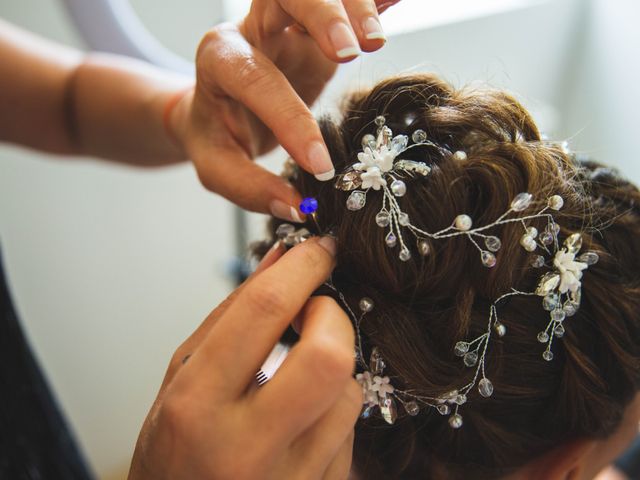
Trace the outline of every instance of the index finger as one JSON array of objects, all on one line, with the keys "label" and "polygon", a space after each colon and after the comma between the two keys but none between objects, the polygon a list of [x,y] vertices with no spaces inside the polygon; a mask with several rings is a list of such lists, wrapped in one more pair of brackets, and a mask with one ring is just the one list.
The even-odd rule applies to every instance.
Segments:
[{"label": "index finger", "polygon": [[311,112],[282,72],[272,63],[270,59],[256,48],[251,46],[234,25],[227,24],[216,27],[208,33],[201,45],[197,60],[198,86],[197,94],[204,98],[219,94],[235,99],[256,115],[273,133],[278,141],[298,164],[322,181],[330,180],[335,173],[331,159],[318,125]]},{"label": "index finger", "polygon": [[221,390],[224,397],[236,398],[242,394],[253,380],[256,373],[293,318],[301,310],[314,290],[326,280],[334,267],[335,241],[329,237],[308,240],[290,250],[272,266],[266,269],[241,290],[208,334],[190,360],[190,369],[193,375],[197,375],[200,384]]}]

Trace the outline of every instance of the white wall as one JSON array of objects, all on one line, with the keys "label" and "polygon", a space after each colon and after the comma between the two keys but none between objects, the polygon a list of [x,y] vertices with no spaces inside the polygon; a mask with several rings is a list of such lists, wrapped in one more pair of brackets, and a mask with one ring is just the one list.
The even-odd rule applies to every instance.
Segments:
[{"label": "white wall", "polygon": [[[84,159],[56,159],[25,150],[0,146],[0,237],[16,302],[30,338],[99,478],[118,478],[125,472],[140,424],[154,396],[172,351],[231,287],[225,269],[233,254],[232,209],[223,201],[201,189],[190,166],[148,171],[133,170]],[[635,108],[639,105],[637,50],[640,40],[632,20],[640,7],[632,0],[593,0],[593,11],[587,12],[585,0],[557,0],[518,2],[519,7],[499,15],[480,15],[450,24],[443,22],[392,37],[384,50],[343,68],[318,105],[317,112],[330,111],[344,88],[368,85],[382,77],[411,69],[436,71],[458,84],[478,79],[516,92],[535,113],[545,130],[568,136],[586,129],[574,139],[582,147],[620,165],[639,181],[640,169],[633,160]],[[134,7],[173,50],[191,57],[200,35],[217,16],[206,0],[173,1],[134,0]],[[82,45],[56,0],[0,0],[0,16],[69,45]],[[403,0],[423,13],[432,0]],[[252,215],[254,237],[262,230],[261,218]],[[283,158],[279,151],[268,162],[275,167]]]}]

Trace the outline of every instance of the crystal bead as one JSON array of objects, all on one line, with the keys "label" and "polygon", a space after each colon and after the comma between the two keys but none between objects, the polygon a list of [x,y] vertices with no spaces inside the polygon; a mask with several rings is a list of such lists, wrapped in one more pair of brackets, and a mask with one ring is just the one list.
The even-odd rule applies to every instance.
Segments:
[{"label": "crystal bead", "polygon": [[385,210],[380,210],[382,211],[378,212],[375,218],[376,224],[381,227],[386,227],[390,224],[390,220],[391,218],[389,212]]},{"label": "crystal bead", "polygon": [[317,211],[318,207],[318,201],[312,197],[308,197],[303,199],[299,206],[300,211],[305,214],[311,214]]},{"label": "crystal bead", "polygon": [[540,236],[540,240],[543,245],[551,245],[554,241],[554,236],[551,232],[545,231]]},{"label": "crystal bead", "polygon": [[501,323],[497,323],[494,325],[494,329],[496,333],[499,337],[503,337],[506,335],[507,329],[505,325]]},{"label": "crystal bead", "polygon": [[373,141],[375,144],[375,136],[371,134],[367,134],[363,136],[361,144],[363,149],[370,146]]},{"label": "crystal bead", "polygon": [[531,261],[531,265],[535,268],[540,268],[544,267],[545,263],[545,258],[541,255],[534,255]]},{"label": "crystal bead", "polygon": [[454,403],[460,406],[460,405],[464,405],[467,401],[467,396],[464,394],[459,394],[453,399]]},{"label": "crystal bead", "polygon": [[374,406],[367,406],[362,412],[360,416],[361,418],[366,419],[370,417],[372,412],[373,412]]},{"label": "crystal bead", "polygon": [[520,212],[525,210],[530,206],[533,199],[533,195],[527,192],[523,192],[518,194],[511,202],[511,209],[516,212]]},{"label": "crystal bead", "polygon": [[346,202],[347,208],[352,211],[356,211],[361,209],[365,206],[366,202],[366,196],[365,192],[361,191],[353,191],[348,198]]},{"label": "crystal bead", "polygon": [[576,254],[580,250],[582,246],[582,237],[580,233],[574,233],[567,238],[564,243],[565,248],[566,248],[568,253],[572,254]]},{"label": "crystal bead", "polygon": [[553,235],[555,236],[559,234],[561,229],[561,228],[558,224],[554,223],[550,223],[547,227],[547,231],[548,231]]},{"label": "crystal bead", "polygon": [[454,352],[456,356],[463,357],[469,350],[469,344],[466,342],[460,341],[456,343],[454,348]]},{"label": "crystal bead", "polygon": [[562,308],[566,315],[566,317],[570,317],[574,316],[577,312],[577,307],[570,301],[566,301],[568,302],[565,302]]},{"label": "crystal bead", "polygon": [[397,243],[397,239],[396,235],[392,232],[390,232],[386,235],[385,240],[385,242],[387,246],[391,248],[395,247]]},{"label": "crystal bead", "polygon": [[557,293],[551,292],[543,298],[543,302],[542,303],[544,310],[549,311],[551,311],[557,308],[559,304],[559,296]]},{"label": "crystal bead", "polygon": [[551,319],[556,322],[562,322],[566,318],[566,314],[564,310],[561,308],[555,308],[555,309],[551,311]]},{"label": "crystal bead", "polygon": [[438,412],[442,415],[447,415],[449,414],[451,410],[448,404],[441,404],[436,407],[436,408]]},{"label": "crystal bead", "polygon": [[349,171],[343,175],[338,177],[336,184],[336,188],[345,191],[349,191],[354,190],[362,186],[361,172],[355,171]]},{"label": "crystal bead", "polygon": [[360,299],[359,303],[359,307],[362,312],[367,313],[373,310],[374,306],[374,303],[372,299],[367,297],[364,297]]},{"label": "crystal bead", "polygon": [[408,137],[404,135],[396,135],[392,140],[390,146],[390,150],[397,155],[406,149],[408,142]]},{"label": "crystal bead", "polygon": [[599,255],[595,252],[593,252],[589,251],[591,252],[586,252],[580,255],[577,260],[580,262],[585,263],[590,266],[596,264],[599,260]]},{"label": "crystal bead", "polygon": [[396,421],[397,417],[397,409],[395,400],[391,397],[387,397],[383,402],[380,408],[383,417],[388,424],[392,424]]},{"label": "crystal bead", "polygon": [[552,361],[554,357],[554,356],[552,352],[548,350],[545,350],[542,355],[543,359],[546,361]]},{"label": "crystal bead", "polygon": [[386,120],[384,116],[382,115],[380,115],[376,117],[374,121],[377,126],[382,127],[386,122]]},{"label": "crystal bead", "polygon": [[479,381],[478,386],[478,390],[481,396],[486,397],[490,397],[493,393],[494,388],[490,380],[486,378],[483,378]]},{"label": "crystal bead", "polygon": [[549,336],[546,332],[542,331],[543,332],[538,333],[537,338],[538,342],[543,343],[544,343],[548,342],[549,338]]},{"label": "crystal bead", "polygon": [[470,367],[472,367],[477,364],[478,358],[478,354],[475,352],[470,352],[466,354],[465,354],[463,359],[465,366]]},{"label": "crystal bead", "polygon": [[534,239],[538,236],[538,231],[535,227],[531,226],[529,227],[527,227],[526,231],[528,235]]},{"label": "crystal bead", "polygon": [[495,255],[492,253],[488,251],[482,251],[481,254],[481,260],[483,265],[488,268],[491,268],[495,266],[497,261]]},{"label": "crystal bead", "polygon": [[399,259],[404,262],[410,260],[411,256],[411,254],[409,250],[405,247],[403,247],[400,251],[399,255]]},{"label": "crystal bead", "polygon": [[559,195],[552,195],[548,200],[548,206],[553,210],[557,211],[561,209],[563,207],[564,203],[564,199]]},{"label": "crystal bead", "polygon": [[420,255],[425,256],[429,254],[430,250],[429,242],[427,240],[423,239],[419,239],[417,242],[418,253],[419,251]]},{"label": "crystal bead", "polygon": [[414,416],[418,415],[420,409],[416,401],[411,401],[405,404],[404,403],[405,410],[409,415]]},{"label": "crystal bead", "polygon": [[459,230],[463,231],[467,231],[471,229],[473,223],[471,218],[470,216],[465,214],[460,214],[462,215],[458,215],[455,219],[455,227]]},{"label": "crystal bead", "polygon": [[406,185],[404,181],[395,179],[391,184],[390,187],[392,193],[397,197],[401,197],[405,195],[406,193]]},{"label": "crystal bead", "polygon": [[403,212],[398,215],[398,222],[401,226],[405,226],[409,225],[410,221],[408,214],[407,214]]},{"label": "crystal bead", "polygon": [[427,135],[425,131],[421,129],[420,129],[413,131],[412,138],[413,142],[419,144],[417,143],[422,143],[426,141],[427,137]]},{"label": "crystal bead", "polygon": [[545,296],[556,289],[559,286],[561,278],[559,274],[554,272],[547,272],[541,279],[538,285],[535,293],[539,296]]},{"label": "crystal bead", "polygon": [[455,414],[454,414],[449,418],[448,422],[451,427],[451,428],[458,429],[462,427],[463,425],[463,419],[461,415],[457,413]]},{"label": "crystal bead", "polygon": [[276,235],[279,239],[283,239],[287,237],[289,235],[294,233],[296,228],[292,225],[287,223],[283,223],[278,226],[275,233]]},{"label": "crystal bead", "polygon": [[556,326],[554,330],[554,335],[559,338],[561,338],[563,337],[565,333],[565,329],[563,325],[561,324],[557,326]]},{"label": "crystal bead", "polygon": [[458,161],[463,161],[467,160],[468,156],[467,155],[464,151],[458,150],[460,151],[456,151],[453,155],[453,158]]},{"label": "crystal bead", "polygon": [[487,249],[492,252],[496,252],[500,250],[501,246],[501,241],[498,237],[494,236],[489,236],[485,238],[484,242]]},{"label": "crystal bead", "polygon": [[385,367],[385,364],[383,359],[378,348],[374,347],[372,350],[370,358],[369,367],[373,375],[378,375],[382,373]]}]

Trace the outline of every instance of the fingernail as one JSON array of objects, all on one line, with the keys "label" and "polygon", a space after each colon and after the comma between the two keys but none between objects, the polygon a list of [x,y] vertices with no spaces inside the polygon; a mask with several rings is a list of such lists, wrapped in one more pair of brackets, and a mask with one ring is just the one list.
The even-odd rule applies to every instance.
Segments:
[{"label": "fingernail", "polygon": [[342,22],[338,21],[331,26],[329,30],[329,36],[338,57],[343,59],[358,56],[361,52],[356,37],[348,26]]},{"label": "fingernail", "polygon": [[320,181],[326,181],[331,179],[335,176],[335,171],[328,152],[325,146],[321,143],[316,141],[311,144],[308,151],[308,161],[311,169],[314,173],[316,179]]},{"label": "fingernail", "polygon": [[364,23],[364,27],[365,37],[370,40],[379,39],[386,41],[386,37],[383,30],[381,25],[377,18],[373,17],[368,17]]},{"label": "fingernail", "polygon": [[329,236],[324,236],[319,239],[318,244],[326,250],[331,256],[335,256],[336,252],[336,244],[335,239]]},{"label": "fingernail", "polygon": [[258,266],[262,265],[263,264],[271,258],[279,249],[282,243],[280,240],[277,240],[262,258],[258,264]]},{"label": "fingernail", "polygon": [[269,208],[272,215],[280,219],[294,222],[299,223],[303,223],[304,221],[299,212],[293,207],[280,200],[276,199],[270,202]]}]

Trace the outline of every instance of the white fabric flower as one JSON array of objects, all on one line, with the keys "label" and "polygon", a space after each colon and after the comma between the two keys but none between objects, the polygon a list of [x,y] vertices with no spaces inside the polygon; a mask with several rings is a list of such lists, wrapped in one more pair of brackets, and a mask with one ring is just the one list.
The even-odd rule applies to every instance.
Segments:
[{"label": "white fabric flower", "polygon": [[362,188],[365,189],[372,188],[375,190],[379,190],[387,184],[386,180],[382,177],[382,173],[379,168],[375,167],[370,167],[365,171],[361,173],[360,177],[362,181]]},{"label": "white fabric flower", "polygon": [[394,387],[390,384],[390,380],[388,376],[383,377],[377,376],[373,376],[373,384],[371,389],[377,393],[381,400],[389,394],[393,393]]},{"label": "white fabric flower", "polygon": [[359,163],[354,164],[353,168],[360,171],[367,170],[373,167],[377,167],[381,172],[385,173],[389,171],[393,168],[393,163],[398,153],[394,150],[390,150],[385,144],[377,149],[373,150],[369,147],[365,147],[363,152],[358,153],[358,157]]},{"label": "white fabric flower", "polygon": [[370,406],[378,405],[378,396],[377,392],[372,389],[373,385],[373,382],[371,374],[369,371],[365,371],[365,372],[357,374],[356,377],[357,382],[361,385],[363,393],[363,404]]},{"label": "white fabric flower", "polygon": [[582,271],[589,267],[586,263],[575,261],[575,253],[570,253],[565,249],[561,249],[556,254],[554,260],[554,265],[560,275],[561,280],[558,289],[560,293],[566,293],[567,291],[576,292],[581,286]]}]

